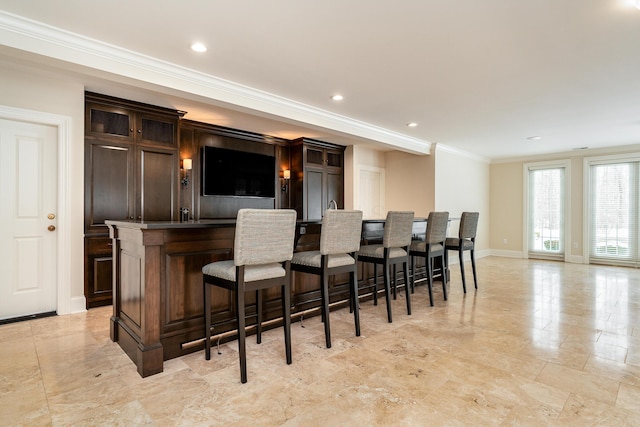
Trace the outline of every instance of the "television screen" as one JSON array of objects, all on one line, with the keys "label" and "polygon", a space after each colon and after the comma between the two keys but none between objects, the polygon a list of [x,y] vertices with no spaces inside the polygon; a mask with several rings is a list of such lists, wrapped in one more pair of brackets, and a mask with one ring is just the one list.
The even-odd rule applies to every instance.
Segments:
[{"label": "television screen", "polygon": [[202,150],[202,195],[246,196],[275,198],[275,156],[205,146]]}]

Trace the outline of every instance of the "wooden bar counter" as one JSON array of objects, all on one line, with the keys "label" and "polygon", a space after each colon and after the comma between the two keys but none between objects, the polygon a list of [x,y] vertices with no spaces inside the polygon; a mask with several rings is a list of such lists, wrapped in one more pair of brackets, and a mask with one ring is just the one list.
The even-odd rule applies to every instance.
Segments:
[{"label": "wooden bar counter", "polygon": [[[113,244],[113,315],[111,319],[111,339],[119,344],[134,362],[143,378],[163,371],[163,361],[204,349],[203,293],[201,267],[210,262],[233,258],[235,219],[180,222],[156,222],[106,221]],[[320,285],[318,276],[292,272],[292,317],[299,318],[303,313],[306,317],[319,314],[320,300]],[[215,288],[212,293],[212,318],[214,326],[212,333],[213,338],[234,339],[237,326],[232,292]],[[321,225],[319,221],[299,221],[297,229],[296,250],[312,250],[318,248]],[[265,322],[274,327],[281,324],[279,289],[265,290],[263,310]],[[330,286],[330,298],[333,307],[349,304],[348,275],[331,277]],[[365,221],[363,225],[363,241],[381,240],[384,221]],[[371,292],[373,269],[361,263],[359,273],[361,296]],[[246,312],[248,325],[255,325],[255,296],[247,293]],[[426,226],[424,219],[415,219],[414,238],[423,238]]]}]

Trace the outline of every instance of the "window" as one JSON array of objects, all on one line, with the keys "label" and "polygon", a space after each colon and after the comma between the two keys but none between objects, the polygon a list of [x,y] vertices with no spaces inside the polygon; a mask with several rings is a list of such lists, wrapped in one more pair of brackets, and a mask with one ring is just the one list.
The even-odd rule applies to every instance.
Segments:
[{"label": "window", "polygon": [[529,257],[552,259],[565,259],[565,242],[566,238],[565,227],[568,203],[566,202],[568,195],[566,179],[569,162],[561,162],[525,164],[525,234],[525,249]]},{"label": "window", "polygon": [[589,182],[589,262],[637,266],[640,262],[639,248],[640,244],[640,237],[638,233],[640,195],[638,194],[640,178],[640,159],[631,159],[631,161],[622,161],[614,158],[606,159],[592,159],[588,161]]}]

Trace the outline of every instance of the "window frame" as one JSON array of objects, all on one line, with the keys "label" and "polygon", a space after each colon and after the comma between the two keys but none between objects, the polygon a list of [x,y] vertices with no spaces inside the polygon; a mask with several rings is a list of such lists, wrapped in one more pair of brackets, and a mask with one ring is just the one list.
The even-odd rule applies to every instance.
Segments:
[{"label": "window frame", "polygon": [[[583,249],[583,257],[585,264],[596,264],[612,265],[636,267],[640,266],[640,248],[638,248],[635,258],[630,261],[622,260],[618,260],[611,258],[604,258],[594,261],[591,260],[592,215],[592,175],[591,177],[592,166],[633,163],[638,163],[638,170],[636,178],[640,186],[640,152],[632,152],[632,153],[585,157],[583,161],[583,224],[583,234],[584,238]],[[635,201],[636,205],[637,222],[640,222],[640,193]],[[640,237],[634,244],[640,245]],[[636,226],[640,231],[640,223]]]},{"label": "window frame", "polygon": [[563,236],[562,241],[564,249],[562,253],[554,254],[535,253],[535,259],[546,259],[567,261],[571,252],[571,228],[570,224],[571,212],[571,159],[561,159],[557,160],[534,162],[528,162],[523,164],[523,216],[522,239],[522,246],[523,258],[527,259],[532,258],[529,247],[529,227],[530,213],[529,209],[530,189],[529,174],[531,170],[557,169],[564,168],[563,209]]}]

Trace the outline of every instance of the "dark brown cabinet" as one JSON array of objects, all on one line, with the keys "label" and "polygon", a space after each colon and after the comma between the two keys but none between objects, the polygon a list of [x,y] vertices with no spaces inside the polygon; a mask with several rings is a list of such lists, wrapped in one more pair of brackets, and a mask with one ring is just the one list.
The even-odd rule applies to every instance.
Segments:
[{"label": "dark brown cabinet", "polygon": [[108,230],[104,223],[105,219],[150,221],[161,220],[173,220],[178,218],[179,186],[178,125],[182,112],[86,92],[85,102],[85,295],[88,308],[111,303],[111,249],[109,245]]},{"label": "dark brown cabinet", "polygon": [[320,219],[331,202],[335,201],[338,208],[344,209],[344,174],[343,170],[344,154],[344,147],[309,139],[303,138],[292,142],[290,150],[291,160],[291,197],[292,207],[297,210],[299,219]]}]

